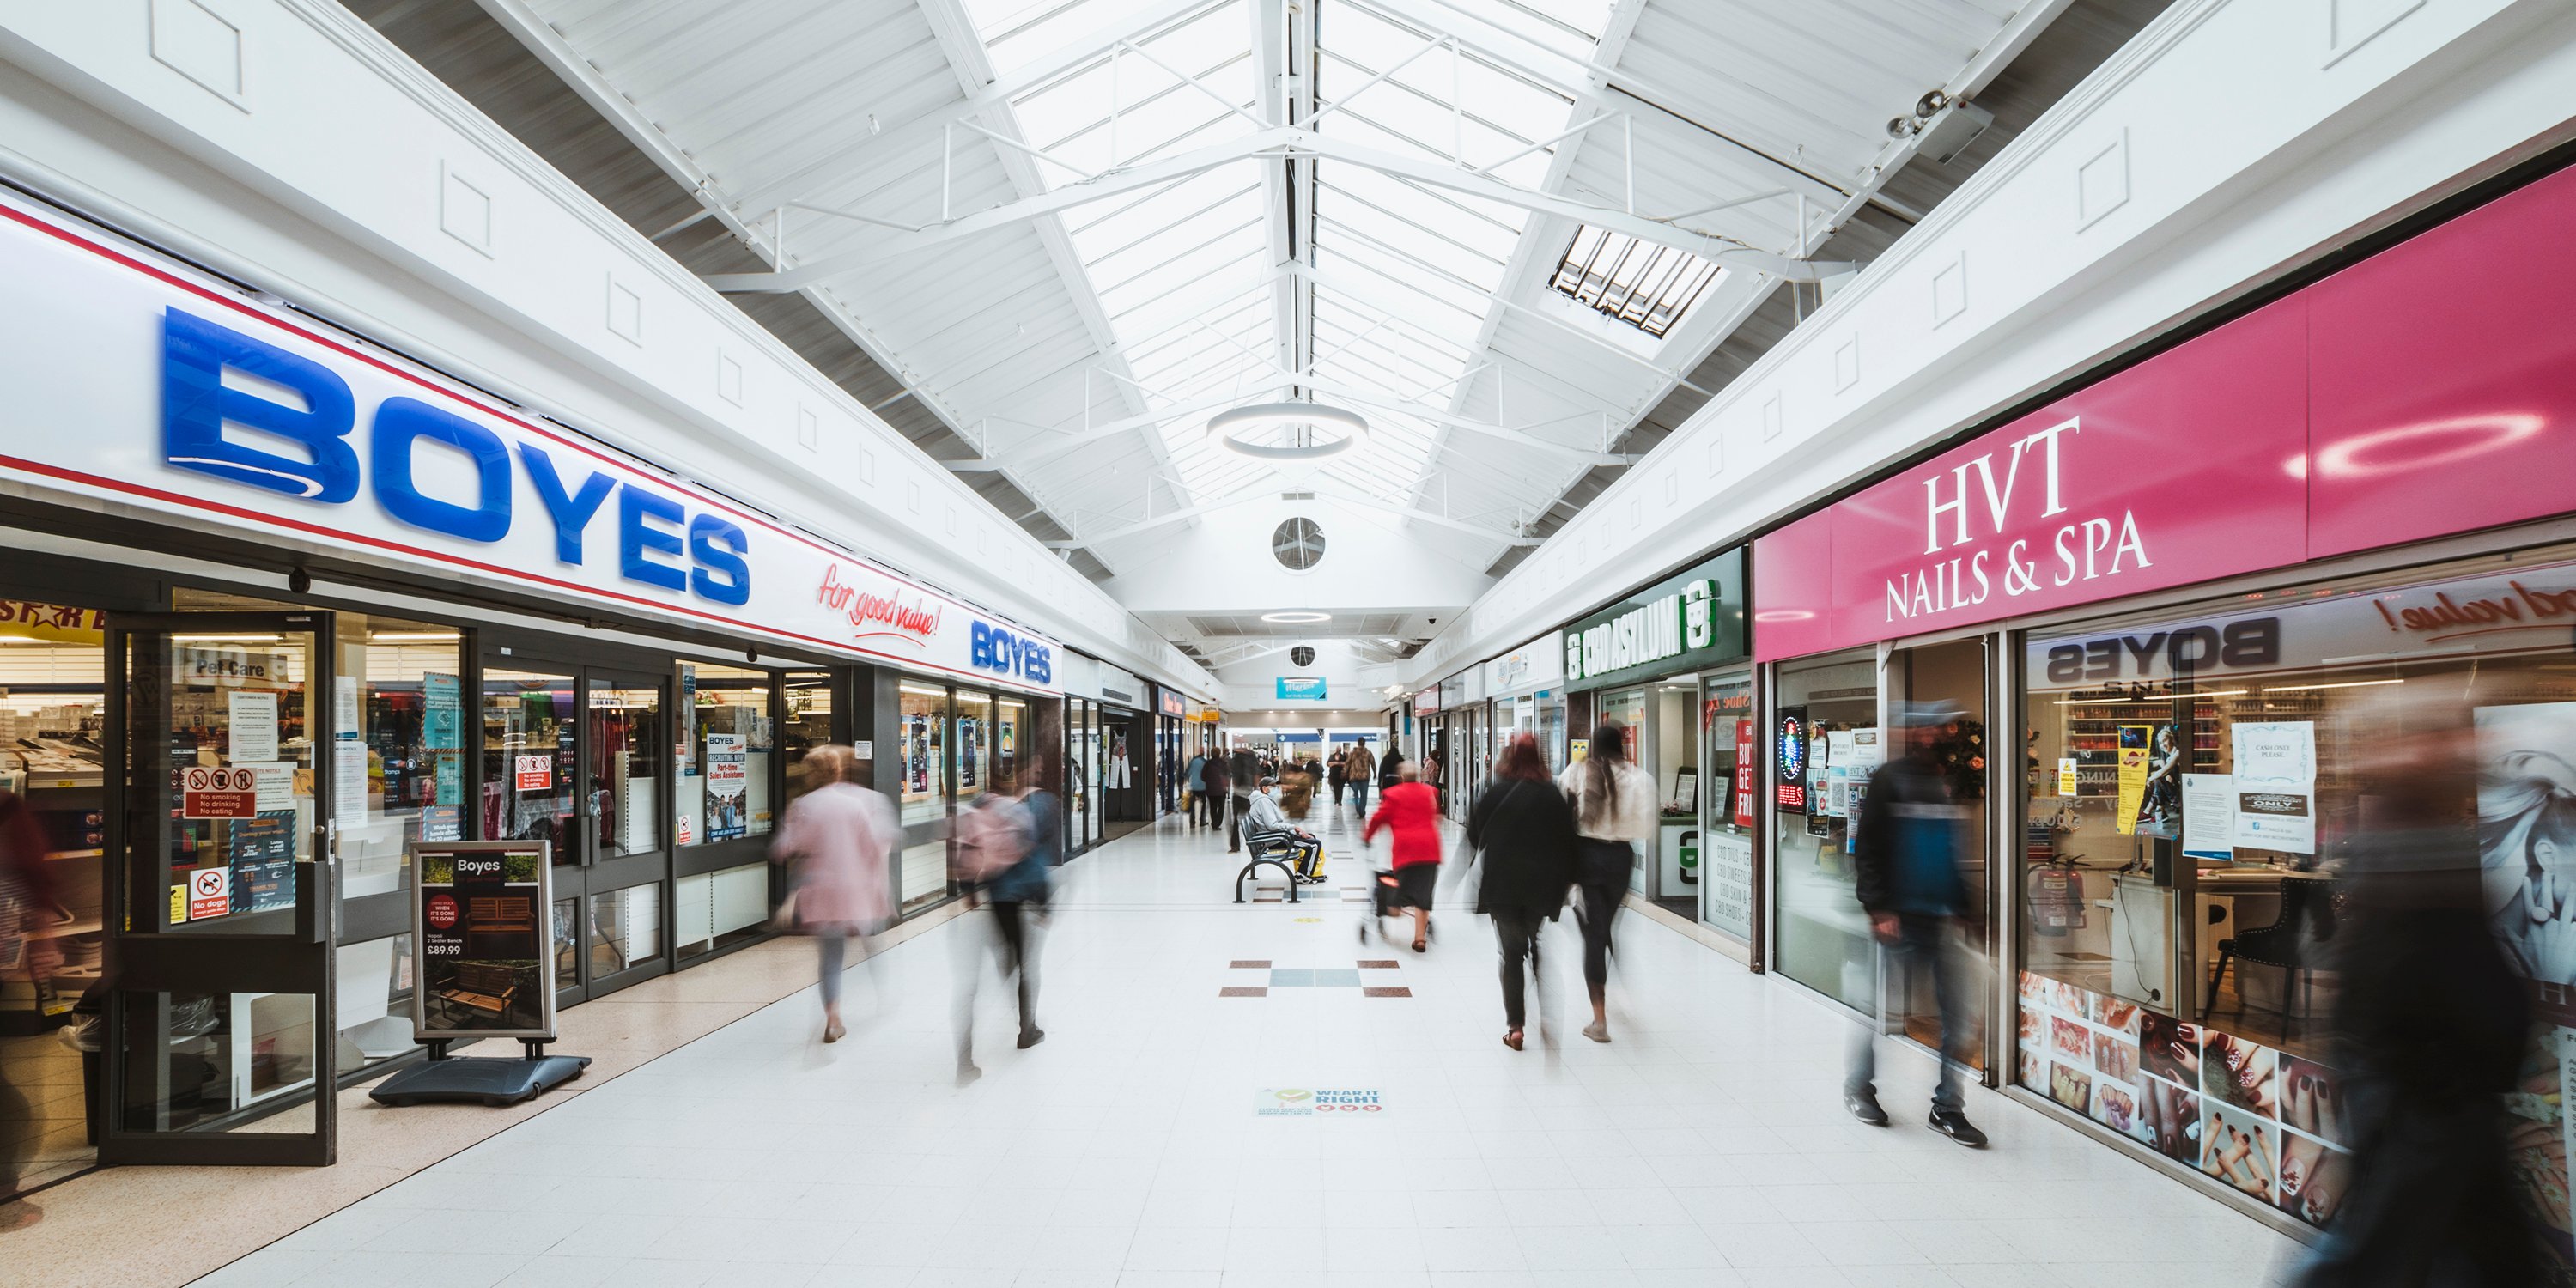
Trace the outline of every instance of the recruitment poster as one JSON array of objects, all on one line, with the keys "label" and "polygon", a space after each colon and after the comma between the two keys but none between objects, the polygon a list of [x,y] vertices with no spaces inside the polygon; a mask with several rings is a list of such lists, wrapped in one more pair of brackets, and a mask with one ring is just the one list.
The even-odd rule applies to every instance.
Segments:
[{"label": "recruitment poster", "polygon": [[711,734],[706,735],[705,768],[709,841],[740,838],[746,832],[747,753],[743,734]]},{"label": "recruitment poster", "polygon": [[471,1037],[553,1038],[554,996],[547,964],[551,959],[550,844],[542,841],[494,842],[417,842],[413,845],[416,979],[414,1014],[416,1041]]},{"label": "recruitment poster", "polygon": [[2237,802],[2235,847],[2312,854],[2316,849],[2314,798],[2316,763],[2313,721],[2239,722],[2232,725],[2233,781]]}]

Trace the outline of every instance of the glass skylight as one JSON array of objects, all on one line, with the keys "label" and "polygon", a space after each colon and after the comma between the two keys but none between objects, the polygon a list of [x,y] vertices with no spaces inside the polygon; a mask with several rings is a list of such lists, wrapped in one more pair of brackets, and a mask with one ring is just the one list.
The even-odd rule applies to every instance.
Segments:
[{"label": "glass skylight", "polygon": [[1657,337],[1663,337],[1724,271],[1712,261],[1673,248],[1644,243],[1629,235],[1585,225],[1576,232],[1550,283],[1561,294]]},{"label": "glass skylight", "polygon": [[[1476,357],[1478,342],[1528,218],[1526,211],[1354,164],[1310,161],[1312,244],[1293,248],[1317,275],[1310,308],[1297,307],[1308,287],[1283,273],[1274,163],[1233,165],[1071,209],[1062,219],[1148,412],[1173,414],[1160,430],[1173,474],[1195,501],[1213,501],[1271,478],[1272,467],[1210,445],[1205,420],[1227,403],[1302,394],[1361,411],[1373,426],[1365,442],[1311,470],[1331,487],[1403,505],[1421,480]],[[1426,0],[1425,16],[1493,52],[1432,50],[1379,80],[1379,75],[1440,37],[1358,0],[1314,0],[1319,40],[1315,58],[1316,130],[1329,139],[1422,162],[1487,167],[1501,181],[1534,188],[1547,183],[1557,147],[1534,147],[1575,123],[1573,100],[1536,75],[1568,77],[1593,57],[1611,0]],[[1130,34],[1135,49],[1094,58],[1011,104],[1021,136],[1052,159],[1037,166],[1039,183],[1059,190],[1097,173],[1218,145],[1262,128],[1271,108],[1256,82],[1255,7],[1249,0],[1214,0],[1158,28]],[[1154,0],[963,0],[1001,75],[1145,16]],[[1304,319],[1303,346],[1282,332],[1288,318]],[[1303,354],[1308,372],[1283,371]]]}]

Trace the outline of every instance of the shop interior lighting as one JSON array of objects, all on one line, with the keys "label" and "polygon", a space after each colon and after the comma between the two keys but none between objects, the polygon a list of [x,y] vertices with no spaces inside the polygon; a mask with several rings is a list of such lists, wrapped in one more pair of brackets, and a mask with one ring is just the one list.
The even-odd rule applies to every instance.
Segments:
[{"label": "shop interior lighting", "polygon": [[2296,691],[2306,691],[2401,684],[2405,682],[2402,678],[2270,687],[2264,689],[2265,694]]},{"label": "shop interior lighting", "polygon": [[901,692],[922,696],[944,698],[948,696],[947,690],[943,688],[931,688],[918,686],[908,683],[900,684]]},{"label": "shop interior lighting", "polygon": [[[1207,435],[1227,450],[1243,456],[1272,461],[1313,461],[1337,455],[1355,446],[1369,435],[1369,422],[1356,412],[1316,403],[1299,401],[1248,405],[1220,413],[1207,421]],[[1249,442],[1244,435],[1278,429],[1339,431],[1339,436],[1316,441],[1310,433],[1299,433],[1293,442]]]},{"label": "shop interior lighting", "polygon": [[278,643],[282,638],[279,634],[233,633],[229,634],[175,634],[170,637],[174,642],[189,643]]},{"label": "shop interior lighting", "polygon": [[1315,624],[1332,620],[1331,613],[1297,610],[1266,613],[1261,616],[1260,621],[1273,624]]},{"label": "shop interior lighting", "polygon": [[2238,689],[2163,695],[2095,698],[2077,698],[2057,700],[2053,705],[2098,705],[2128,702],[2168,702],[2178,699],[2197,699],[2246,695],[2250,690]]},{"label": "shop interior lighting", "polygon": [[371,631],[368,637],[370,643],[412,643],[455,642],[461,639],[461,632],[409,631]]}]

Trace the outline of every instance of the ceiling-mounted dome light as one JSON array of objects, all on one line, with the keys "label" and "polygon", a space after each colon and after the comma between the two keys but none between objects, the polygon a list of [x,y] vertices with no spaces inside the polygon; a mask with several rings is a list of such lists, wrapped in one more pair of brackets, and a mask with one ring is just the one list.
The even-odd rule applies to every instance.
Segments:
[{"label": "ceiling-mounted dome light", "polygon": [[1266,623],[1277,624],[1316,624],[1332,620],[1330,613],[1308,611],[1280,611],[1262,614],[1260,620]]},{"label": "ceiling-mounted dome light", "polygon": [[[1278,461],[1315,460],[1339,454],[1368,436],[1368,420],[1353,411],[1310,402],[1282,402],[1237,407],[1210,418],[1206,431],[1229,451],[1258,459]],[[1313,442],[1308,435],[1298,435],[1298,441],[1272,442],[1247,441],[1245,435],[1258,431],[1283,428],[1336,432],[1340,436]]]}]

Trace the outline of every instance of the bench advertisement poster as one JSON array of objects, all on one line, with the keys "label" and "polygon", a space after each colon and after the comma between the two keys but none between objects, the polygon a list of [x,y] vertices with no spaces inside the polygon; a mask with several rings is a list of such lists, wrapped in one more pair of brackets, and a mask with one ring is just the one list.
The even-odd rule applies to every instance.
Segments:
[{"label": "bench advertisement poster", "polygon": [[417,842],[412,847],[415,881],[415,1032],[422,1043],[480,1037],[553,1039],[556,1013],[545,965],[552,959],[550,906],[551,843],[539,841]]}]

